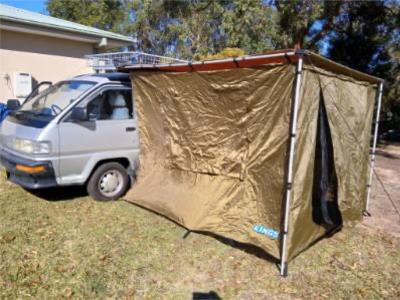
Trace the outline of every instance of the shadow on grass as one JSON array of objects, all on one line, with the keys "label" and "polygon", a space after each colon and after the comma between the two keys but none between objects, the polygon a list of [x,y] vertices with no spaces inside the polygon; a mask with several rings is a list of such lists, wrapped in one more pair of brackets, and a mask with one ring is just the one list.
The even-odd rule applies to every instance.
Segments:
[{"label": "shadow on grass", "polygon": [[193,231],[193,232],[205,235],[212,237],[220,242],[224,244],[242,251],[246,253],[257,257],[267,261],[271,263],[274,263],[277,267],[279,269],[277,264],[279,263],[279,260],[267,253],[266,251],[259,247],[251,244],[239,242],[219,235],[213,233],[201,231]]},{"label": "shadow on grass", "polygon": [[207,293],[199,292],[194,292],[193,295],[192,299],[195,300],[218,300],[222,299],[215,291],[211,291]]},{"label": "shadow on grass", "polygon": [[148,208],[136,203],[131,202],[125,199],[124,200],[128,203],[139,207],[149,212],[153,213],[174,223],[178,226],[187,230],[189,230],[183,235],[182,239],[186,239],[192,232],[204,235],[209,236],[224,244],[242,251],[248,254],[253,255],[257,257],[267,261],[275,264],[279,271],[279,265],[278,267],[279,260],[267,253],[266,251],[259,247],[251,244],[246,243],[242,243],[207,231],[191,231],[186,228],[174,220],[158,212]]},{"label": "shadow on grass", "polygon": [[398,155],[386,152],[385,150],[377,149],[376,152],[376,154],[387,158],[394,159],[400,159],[400,156]]},{"label": "shadow on grass", "polygon": [[36,190],[27,190],[29,193],[44,200],[49,201],[65,201],[72,200],[76,198],[84,197],[88,195],[86,190],[84,186],[67,186],[65,187],[59,187],[51,188]]}]

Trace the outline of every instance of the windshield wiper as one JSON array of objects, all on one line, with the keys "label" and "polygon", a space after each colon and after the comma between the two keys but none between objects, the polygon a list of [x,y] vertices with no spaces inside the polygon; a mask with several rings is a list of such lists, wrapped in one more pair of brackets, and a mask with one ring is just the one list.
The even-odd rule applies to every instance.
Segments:
[{"label": "windshield wiper", "polygon": [[27,111],[16,110],[12,110],[14,111],[10,111],[9,110],[8,115],[18,118],[18,117],[23,115],[24,111],[25,112]]},{"label": "windshield wiper", "polygon": [[34,112],[33,111],[25,110],[18,110],[14,112],[17,114],[34,114]]},{"label": "windshield wiper", "polygon": [[14,116],[22,115],[39,116],[48,116],[50,117],[53,116],[42,112],[37,112],[29,110],[17,110],[19,111],[14,111],[13,117]]}]

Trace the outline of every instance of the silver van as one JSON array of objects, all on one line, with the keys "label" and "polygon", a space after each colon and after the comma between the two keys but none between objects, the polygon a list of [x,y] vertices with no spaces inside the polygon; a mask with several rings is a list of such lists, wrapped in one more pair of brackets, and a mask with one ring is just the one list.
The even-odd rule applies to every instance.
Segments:
[{"label": "silver van", "polygon": [[0,163],[5,168],[8,179],[28,189],[39,189],[57,186],[78,185],[86,185],[89,195],[97,200],[115,200],[122,196],[133,182],[135,171],[138,167],[139,139],[137,129],[137,118],[134,107],[131,84],[128,74],[120,73],[107,73],[79,76],[52,85],[35,96],[28,99],[20,106],[17,100],[8,100],[10,113],[0,126]]}]

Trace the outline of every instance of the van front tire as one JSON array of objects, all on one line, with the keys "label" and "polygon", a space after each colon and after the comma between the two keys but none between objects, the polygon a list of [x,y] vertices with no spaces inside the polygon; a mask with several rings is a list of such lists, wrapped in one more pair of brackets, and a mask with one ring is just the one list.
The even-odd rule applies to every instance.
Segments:
[{"label": "van front tire", "polygon": [[109,162],[101,165],[94,171],[87,184],[87,191],[90,196],[94,199],[98,201],[113,201],[118,199],[125,194],[129,184],[129,177],[125,168],[121,164],[114,162]]}]

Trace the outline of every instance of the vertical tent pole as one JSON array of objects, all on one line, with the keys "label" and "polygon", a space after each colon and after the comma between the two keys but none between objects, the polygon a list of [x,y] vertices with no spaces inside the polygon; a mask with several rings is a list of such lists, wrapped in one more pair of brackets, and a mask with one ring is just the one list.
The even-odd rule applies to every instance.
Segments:
[{"label": "vertical tent pole", "polygon": [[284,212],[282,244],[281,251],[280,272],[281,276],[287,276],[288,272],[287,253],[287,249],[288,231],[290,212],[290,204],[292,195],[293,177],[293,170],[295,150],[296,142],[297,120],[300,96],[300,91],[302,75],[303,63],[303,57],[300,57],[297,64],[296,74],[295,89],[294,97],[292,107],[291,117],[289,149],[289,155],[287,167],[286,189],[284,206],[285,212]]},{"label": "vertical tent pole", "polygon": [[370,158],[370,170],[368,182],[367,187],[367,196],[366,200],[365,213],[368,215],[370,215],[369,211],[369,207],[371,188],[373,172],[374,171],[375,159],[376,146],[378,138],[379,120],[380,116],[381,104],[383,89],[383,82],[379,83],[379,88],[377,92],[377,107],[375,121],[374,135],[373,142],[372,150]]}]

